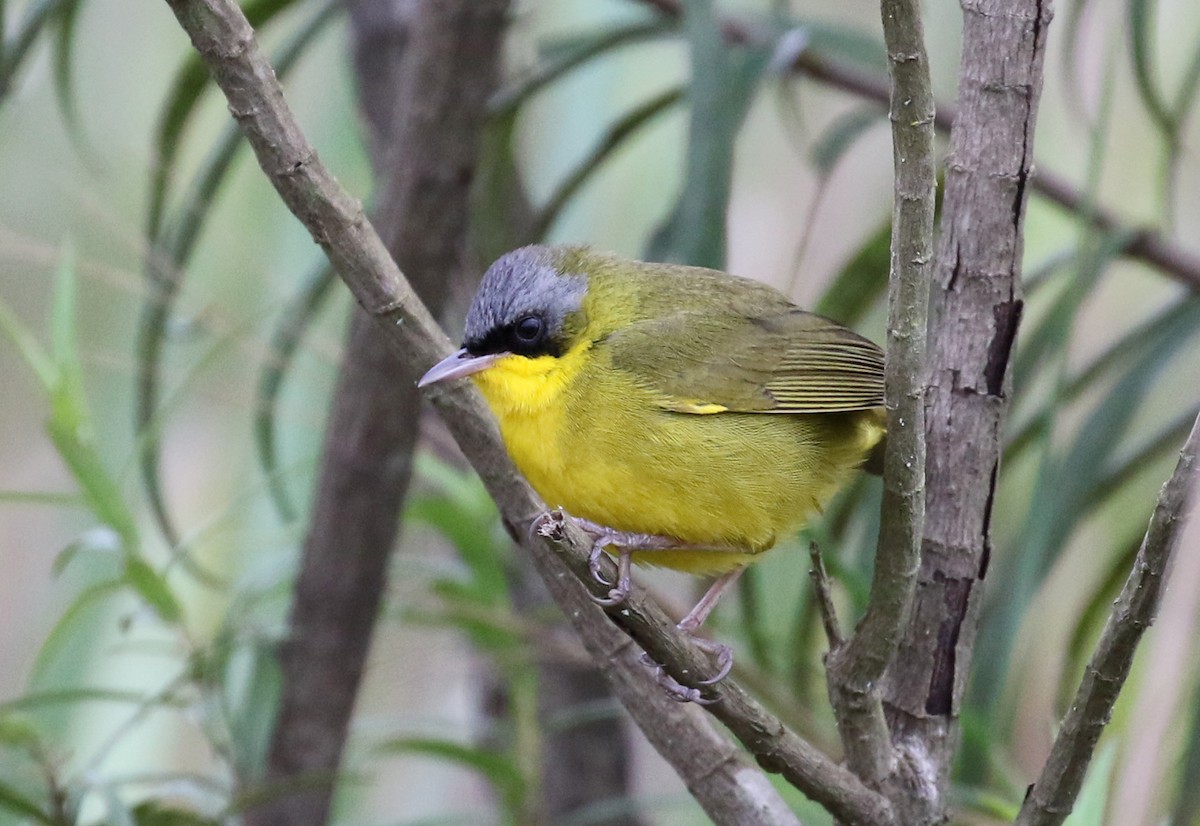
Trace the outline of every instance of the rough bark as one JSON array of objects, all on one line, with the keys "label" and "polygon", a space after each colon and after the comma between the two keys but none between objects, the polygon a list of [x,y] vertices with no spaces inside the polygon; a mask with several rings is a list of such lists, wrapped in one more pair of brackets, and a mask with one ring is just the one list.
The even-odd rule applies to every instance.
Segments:
[{"label": "rough bark", "polygon": [[[253,824],[322,824],[327,819],[336,776],[387,573],[387,561],[398,530],[400,511],[408,484],[421,400],[413,384],[398,379],[398,363],[385,332],[356,306],[326,432],[317,485],[281,661],[283,679],[279,713],[268,759],[267,783],[285,788],[299,777],[324,781],[280,797],[249,813]],[[467,201],[487,99],[495,88],[506,2],[392,2],[388,0],[359,0],[350,4],[356,43],[356,63],[362,75],[361,100],[368,124],[374,166],[384,192],[377,218],[391,255],[414,275],[413,286],[433,312],[439,312],[452,276],[461,268],[466,236]]]},{"label": "rough bark", "polygon": [[1031,173],[1033,138],[1051,8],[1048,0],[965,0],[958,117],[952,130],[931,311],[927,408],[927,512],[917,595],[900,650],[883,688],[894,740],[901,754],[891,798],[905,803],[899,814],[904,823],[937,823],[944,817],[949,768],[957,739],[958,706],[969,667],[989,549],[989,523],[1001,452],[1001,428],[1008,405],[1010,360],[1022,308],[1020,285],[1023,223]]}]

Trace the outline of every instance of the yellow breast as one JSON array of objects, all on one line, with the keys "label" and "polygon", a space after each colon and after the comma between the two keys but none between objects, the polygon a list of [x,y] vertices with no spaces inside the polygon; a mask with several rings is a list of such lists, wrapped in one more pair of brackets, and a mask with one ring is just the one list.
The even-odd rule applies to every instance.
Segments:
[{"label": "yellow breast", "polygon": [[605,354],[586,341],[559,357],[507,356],[473,378],[497,418],[505,444],[515,464],[549,506],[615,529],[668,536],[713,550],[638,553],[635,561],[703,573],[716,573],[736,568],[800,528],[808,517],[820,508],[882,435],[873,412],[817,415],[714,413],[682,413],[663,410],[629,375],[612,368]]}]

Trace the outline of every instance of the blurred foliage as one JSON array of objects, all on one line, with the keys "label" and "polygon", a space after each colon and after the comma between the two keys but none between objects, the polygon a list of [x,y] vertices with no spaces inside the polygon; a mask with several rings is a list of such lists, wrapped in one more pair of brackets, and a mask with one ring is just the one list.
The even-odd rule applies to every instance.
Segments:
[{"label": "blurred foliage", "polygon": [[[81,297],[106,271],[91,259],[110,227],[104,214],[84,211],[81,230],[35,244],[1,224],[0,250],[33,277],[0,299],[0,329],[14,356],[5,385],[31,388],[23,403],[44,419],[47,438],[23,433],[21,449],[55,454],[62,490],[11,472],[0,487],[0,508],[56,513],[54,530],[0,538],[50,553],[68,532],[55,561],[5,562],[13,581],[56,578],[34,623],[42,641],[0,700],[0,823],[227,824],[255,802],[289,791],[263,785],[262,770],[280,681],[275,660],[339,330],[332,318],[346,303],[334,277],[263,189],[203,67],[177,37],[174,75],[160,65],[156,124],[145,128],[138,241],[122,249],[121,308],[141,306],[97,332],[97,304]],[[1200,400],[1200,298],[1121,257],[1131,235],[1097,233],[1086,219],[1120,187],[1132,230],[1196,225],[1195,101],[1200,87],[1200,14],[1143,0],[1074,0],[1059,13],[1038,153],[1083,180],[1085,208],[1068,217],[1031,202],[1026,260],[1029,301],[1017,352],[1004,475],[997,500],[991,574],[955,789],[956,823],[1011,820],[1126,572],[1160,482]],[[881,337],[888,254],[886,118],[881,110],[787,72],[799,49],[882,79],[883,51],[870,6],[692,2],[678,20],[631,1],[530,0],[515,22],[511,77],[493,102],[472,227],[481,263],[510,247],[543,239],[593,241],[628,253],[761,273],[805,296],[816,309]],[[360,822],[370,810],[404,823],[524,822],[535,803],[544,721],[538,720],[536,662],[579,655],[552,616],[526,615],[512,605],[512,549],[479,482],[445,449],[421,454],[381,650],[365,702],[339,793],[339,821]],[[784,719],[830,750],[837,740],[823,697],[821,625],[809,595],[807,544],[817,542],[834,577],[843,618],[856,617],[866,601],[878,515],[879,481],[863,478],[841,494],[816,525],[749,573],[713,625],[739,648],[738,673]],[[1185,583],[1158,633],[1179,643],[1157,659],[1144,654],[1069,823],[1200,823],[1200,661],[1190,644],[1200,613],[1200,590]],[[91,168],[108,150],[96,110],[127,91],[92,79],[97,42],[109,35],[101,0],[33,0],[19,9],[0,7],[0,113],[52,96],[73,154]],[[340,6],[321,0],[249,0],[245,6],[286,82],[299,75],[295,88],[320,144],[354,183],[362,152],[346,122],[354,97],[341,76]],[[704,822],[681,788],[646,780],[613,810],[636,808],[650,823]],[[1157,712],[1173,722],[1150,785],[1128,770],[1154,693],[1178,698]],[[214,445],[239,459],[222,482],[195,482]],[[718,25],[726,14],[752,19],[753,45],[729,46]],[[505,708],[480,715],[479,670],[504,685]],[[1165,683],[1154,675],[1171,651],[1188,659]],[[81,170],[86,185],[108,193],[114,176]],[[935,60],[953,47],[931,24]],[[244,282],[270,281],[265,297],[250,298]],[[216,421],[225,427],[209,443],[195,436]],[[240,394],[215,404],[214,392],[237,385]],[[122,369],[100,371],[114,347]],[[38,72],[43,53],[53,66],[49,82]],[[30,307],[47,297],[48,323]],[[0,139],[0,159],[21,147]],[[805,823],[828,822],[806,806]]]}]

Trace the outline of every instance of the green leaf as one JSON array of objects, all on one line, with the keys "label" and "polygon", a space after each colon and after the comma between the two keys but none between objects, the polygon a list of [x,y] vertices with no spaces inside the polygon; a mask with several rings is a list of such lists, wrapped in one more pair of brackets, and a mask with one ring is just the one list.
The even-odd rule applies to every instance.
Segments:
[{"label": "green leaf", "polygon": [[735,143],[769,58],[767,50],[731,47],[725,45],[712,0],[696,0],[685,5],[684,30],[690,45],[692,76],[687,95],[691,107],[683,189],[668,220],[651,236],[646,258],[723,269],[726,256],[726,213],[731,190]]},{"label": "green leaf", "polygon": [[12,341],[22,359],[33,372],[48,394],[56,384],[58,372],[53,361],[30,330],[9,307],[4,301],[0,298],[0,330]]},{"label": "green leaf", "polygon": [[5,727],[11,722],[20,720],[9,715],[15,711],[34,709],[63,705],[76,706],[86,702],[94,702],[124,704],[136,704],[144,701],[144,696],[141,692],[96,688],[76,688],[74,689],[58,689],[28,693],[10,700],[0,703],[0,743],[6,740]]},{"label": "green leaf", "polygon": [[117,532],[128,549],[137,548],[136,522],[126,506],[119,487],[107,471],[96,447],[91,418],[83,386],[82,373],[75,337],[75,300],[76,280],[70,246],[66,244],[56,278],[51,320],[52,352],[47,354],[29,330],[4,303],[0,301],[0,327],[14,342],[26,363],[33,369],[49,398],[50,414],[47,429],[53,443],[82,490],[83,501],[100,520]]},{"label": "green leaf", "polygon": [[266,476],[272,502],[285,523],[295,522],[299,513],[287,488],[284,470],[280,466],[276,433],[278,399],[299,346],[305,334],[339,282],[331,265],[326,260],[311,274],[286,304],[273,331],[256,390],[254,409],[254,440],[260,467]]},{"label": "green leaf", "polygon": [[489,112],[499,117],[514,113],[533,96],[576,69],[620,47],[661,37],[677,29],[673,21],[656,18],[649,21],[637,21],[606,27],[598,31],[550,41],[541,47],[546,62],[510,87],[498,93],[489,104]]},{"label": "green leaf", "polygon": [[[1166,336],[1179,336],[1181,346],[1200,329],[1200,298],[1189,296],[1148,317],[1108,346],[1105,350],[1075,375],[1068,379],[1057,396],[1057,405],[1073,401],[1109,377],[1111,373],[1159,342]],[[1031,376],[1037,364],[1034,354],[1043,355],[1050,343],[1038,344],[1033,343],[1044,336],[1042,328],[1037,328],[1023,338],[1015,366],[1016,376],[1015,382],[1018,389],[1033,381]],[[1031,417],[1014,432],[1006,446],[1005,462],[1012,461],[1037,439],[1042,436],[1048,423],[1045,415],[1039,414]]]},{"label": "green leaf", "polygon": [[[183,275],[215,201],[243,141],[237,125],[230,123],[191,183],[172,221],[168,221],[166,207],[182,135],[209,79],[204,64],[193,57],[180,72],[165,105],[160,124],[145,235],[152,253],[146,259],[147,294],[138,328],[137,352],[138,376],[135,422],[138,432],[147,436],[142,442],[140,460],[142,483],[156,522],[170,545],[178,544],[178,534],[171,519],[159,476],[160,455],[157,433],[149,428],[158,410],[161,361],[171,313],[182,284]],[[273,62],[277,76],[285,78],[342,5],[328,1],[286,42]],[[247,5],[244,10],[252,25],[258,29],[296,0],[258,0]]]},{"label": "green leaf", "polygon": [[23,20],[14,36],[3,43],[3,53],[0,57],[0,99],[7,97],[13,86],[15,78],[30,50],[45,27],[52,24],[63,5],[74,0],[35,0],[25,8]]},{"label": "green leaf", "polygon": [[46,672],[49,665],[65,644],[69,635],[75,631],[75,627],[88,611],[99,603],[120,592],[125,584],[121,579],[103,581],[89,586],[75,596],[66,609],[61,614],[38,652],[33,669],[34,678],[30,681],[36,683],[39,676]]},{"label": "green leaf", "polygon": [[1185,72],[1178,92],[1176,96],[1173,109],[1176,119],[1180,123],[1185,123],[1200,91],[1200,43],[1197,43],[1193,50],[1191,59]]},{"label": "green leaf", "polygon": [[58,388],[52,396],[52,416],[47,425],[47,430],[54,445],[82,490],[84,499],[90,510],[119,536],[124,551],[130,555],[138,552],[139,542],[136,521],[129,509],[119,486],[106,467],[98,452],[93,433],[91,416],[81,390],[72,383]]},{"label": "green leaf", "polygon": [[[154,144],[151,192],[146,235],[150,238],[157,238],[169,195],[170,184],[179,151],[183,144],[183,134],[188,126],[203,93],[209,87],[210,79],[208,69],[202,58],[193,54],[188,57],[176,75],[164,102]],[[261,30],[278,15],[292,6],[298,0],[250,0],[241,7],[252,28]]]},{"label": "green leaf", "polygon": [[634,135],[662,114],[674,107],[685,96],[682,88],[676,88],[667,91],[639,105],[612,123],[593,148],[562,181],[533,220],[528,242],[543,241],[564,209],[581,188],[587,183],[610,157]]},{"label": "green leaf", "polygon": [[1067,647],[1068,657],[1063,669],[1059,687],[1058,700],[1059,706],[1064,708],[1071,702],[1077,689],[1079,679],[1092,652],[1091,645],[1095,633],[1106,621],[1110,611],[1131,571],[1143,537],[1139,534],[1108,561],[1104,579],[1093,590],[1087,602],[1075,622]]},{"label": "green leaf", "polygon": [[22,491],[0,490],[0,502],[14,504],[37,505],[44,505],[56,507],[77,507],[86,506],[86,502],[80,495],[72,493],[41,491]]},{"label": "green leaf", "polygon": [[525,783],[513,760],[505,754],[492,749],[456,743],[446,739],[411,737],[404,737],[390,740],[380,745],[377,751],[386,754],[413,754],[429,756],[476,771],[488,780],[502,799],[505,810],[511,813],[519,812],[526,790]]},{"label": "green leaf", "polygon": [[58,15],[56,36],[54,46],[54,73],[56,94],[61,114],[71,132],[82,136],[82,126],[74,93],[72,62],[77,22],[82,4],[82,0],[65,0],[61,4]]},{"label": "green leaf", "polygon": [[15,707],[12,701],[0,705],[0,746],[24,751],[37,750],[40,745],[40,738],[34,725],[27,719],[15,715],[11,713]]},{"label": "green leaf", "polygon": [[178,602],[164,579],[146,562],[135,556],[127,556],[125,563],[125,577],[128,582],[147,604],[151,606],[162,620],[168,623],[178,623],[182,617],[182,612]]},{"label": "green leaf", "polygon": [[877,106],[855,108],[835,119],[822,133],[810,149],[810,159],[819,177],[829,176],[845,153],[870,129],[886,122],[885,118],[881,116]]},{"label": "green leaf", "polygon": [[6,810],[13,814],[50,826],[56,826],[56,820],[42,809],[40,805],[26,797],[15,787],[0,781],[0,809]]},{"label": "green leaf", "polygon": [[442,533],[453,545],[471,574],[471,594],[478,603],[493,607],[507,606],[509,602],[507,580],[504,566],[508,541],[500,539],[496,528],[498,521],[495,505],[474,473],[461,471],[423,452],[417,459],[417,472],[420,477],[437,488],[437,494],[423,494],[412,497],[405,511],[405,519],[425,523]]},{"label": "green leaf", "polygon": [[277,714],[282,683],[282,676],[274,645],[263,641],[254,641],[248,645],[240,645],[229,659],[223,677],[223,689],[228,696],[231,735],[234,748],[235,775],[241,782],[262,780]]},{"label": "green leaf", "polygon": [[890,263],[891,220],[889,216],[869,238],[837,275],[814,307],[815,312],[850,326],[857,324],[870,309],[885,293],[887,287]]},{"label": "green leaf", "polygon": [[481,261],[493,261],[505,252],[528,243],[533,237],[530,228],[533,221],[533,211],[517,162],[517,128],[519,109],[509,109],[495,115],[486,122],[481,137],[478,170],[470,192],[470,242]]},{"label": "green leaf", "polygon": [[219,821],[204,816],[196,812],[170,805],[154,800],[147,800],[136,805],[132,811],[133,820],[136,826],[219,826]]},{"label": "green leaf", "polygon": [[1005,597],[981,635],[979,650],[981,665],[976,674],[975,690],[988,695],[977,700],[986,704],[999,689],[1021,619],[1076,526],[1086,515],[1095,490],[1103,483],[1112,457],[1146,395],[1182,345],[1180,337],[1164,329],[1162,338],[1131,364],[1111,390],[1099,402],[1081,424],[1072,443],[1061,457],[1048,455],[1034,491],[1023,531],[1015,546],[1019,549],[1010,569],[1001,575],[1006,584]]},{"label": "green leaf", "polygon": [[1142,102],[1154,123],[1166,141],[1171,144],[1177,141],[1178,122],[1168,106],[1160,90],[1153,65],[1154,56],[1153,37],[1154,0],[1127,0],[1127,20],[1135,82]]},{"label": "green leaf", "polygon": [[885,44],[875,35],[866,33],[858,29],[841,25],[808,20],[794,22],[790,30],[800,29],[806,37],[806,49],[824,56],[842,59],[870,71],[882,74],[888,71]]},{"label": "green leaf", "polygon": [[52,574],[56,577],[60,576],[70,563],[82,553],[97,553],[103,555],[120,555],[124,551],[120,536],[107,526],[103,526],[86,532],[71,543],[56,555],[51,567]]},{"label": "green leaf", "polygon": [[1109,742],[1103,746],[1095,756],[1092,762],[1071,814],[1063,821],[1063,826],[1105,826],[1106,821],[1105,816],[1113,772],[1116,764],[1117,751],[1115,743]]}]

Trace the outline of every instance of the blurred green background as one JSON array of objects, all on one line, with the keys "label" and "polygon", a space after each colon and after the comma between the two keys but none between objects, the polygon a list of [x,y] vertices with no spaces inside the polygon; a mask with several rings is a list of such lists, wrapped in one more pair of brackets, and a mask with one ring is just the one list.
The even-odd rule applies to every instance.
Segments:
[{"label": "blurred green background", "polygon": [[[48,769],[80,803],[80,822],[119,822],[129,806],[153,797],[213,815],[225,811],[261,757],[274,709],[270,644],[280,636],[303,523],[280,518],[257,457],[253,423],[283,310],[321,263],[319,251],[281,204],[246,150],[239,152],[202,229],[162,337],[161,404],[148,429],[135,426],[139,327],[145,301],[151,179],[164,103],[191,48],[165,3],[84,0],[75,20],[67,107],[56,92],[55,28],[44,30],[14,75],[0,110],[0,303],[62,370],[58,408],[94,430],[95,459],[116,487],[92,479],[92,495],[113,494],[131,518],[146,571],[130,563],[112,523],[87,505],[88,485],[46,434],[55,408],[28,355],[7,335],[0,343],[0,823],[38,822],[12,799],[49,807]],[[1045,756],[1055,725],[1183,438],[1178,425],[1200,402],[1200,319],[1194,286],[1117,254],[1121,241],[1034,195],[1027,219],[1025,274],[1035,280],[1021,333],[1008,435],[1016,439],[996,507],[989,601],[965,723],[956,820],[985,823],[1011,812]],[[498,796],[512,770],[427,745],[475,742],[484,728],[478,687],[522,635],[481,640],[463,605],[483,606],[483,625],[512,630],[507,599],[487,593],[472,602],[448,585],[486,580],[486,556],[511,552],[475,480],[426,450],[355,724],[338,819],[350,823],[503,823]],[[1129,228],[1153,227],[1194,256],[1200,253],[1200,169],[1194,100],[1200,8],[1184,2],[1078,0],[1058,4],[1037,133],[1036,165],[1070,179],[1087,205],[1113,210]],[[863,300],[857,329],[884,340],[878,237],[890,217],[891,146],[882,111],[810,79],[768,71],[759,81],[732,158],[727,270],[779,285],[806,307],[820,304],[832,284]],[[1200,791],[1200,646],[1200,526],[1186,533],[1160,620],[1142,648],[1074,824],[1194,823]],[[522,105],[513,149],[532,202],[544,203],[621,114],[688,79],[688,42],[674,29],[591,59]],[[676,105],[625,140],[569,202],[548,236],[639,256],[676,201],[683,181],[688,113]],[[760,677],[808,734],[829,744],[832,731],[820,684],[820,643],[807,606],[807,557],[800,542],[771,554],[755,583],[760,620],[728,605],[716,623]],[[325,162],[352,192],[369,202],[371,178],[355,104],[344,19],[334,14],[284,80],[289,100]],[[339,284],[306,331],[273,410],[282,482],[294,503],[306,504],[350,300]],[[651,18],[640,2],[528,0],[517,6],[505,56],[512,86],[580,39]],[[874,2],[748,2],[719,4],[723,13],[760,20],[769,35],[799,25],[816,48],[882,76],[883,52]],[[860,606],[869,571],[875,483],[864,483],[818,527],[848,612]],[[185,193],[230,122],[223,98],[208,88],[176,147],[168,220],[187,226]],[[633,800],[650,824],[706,822],[671,771],[638,739]],[[955,2],[926,3],[927,37],[939,102],[955,99],[960,13]],[[160,445],[162,492],[181,534],[174,545],[159,533],[138,475],[139,450]],[[276,54],[318,14],[318,3],[297,0],[263,26],[263,42]],[[3,7],[9,55],[15,34],[39,3]],[[1168,129],[1152,117],[1154,88],[1185,114]],[[694,583],[658,572],[647,579],[682,600]],[[1140,70],[1131,40],[1149,44]],[[804,807],[805,824],[827,822]]]}]

